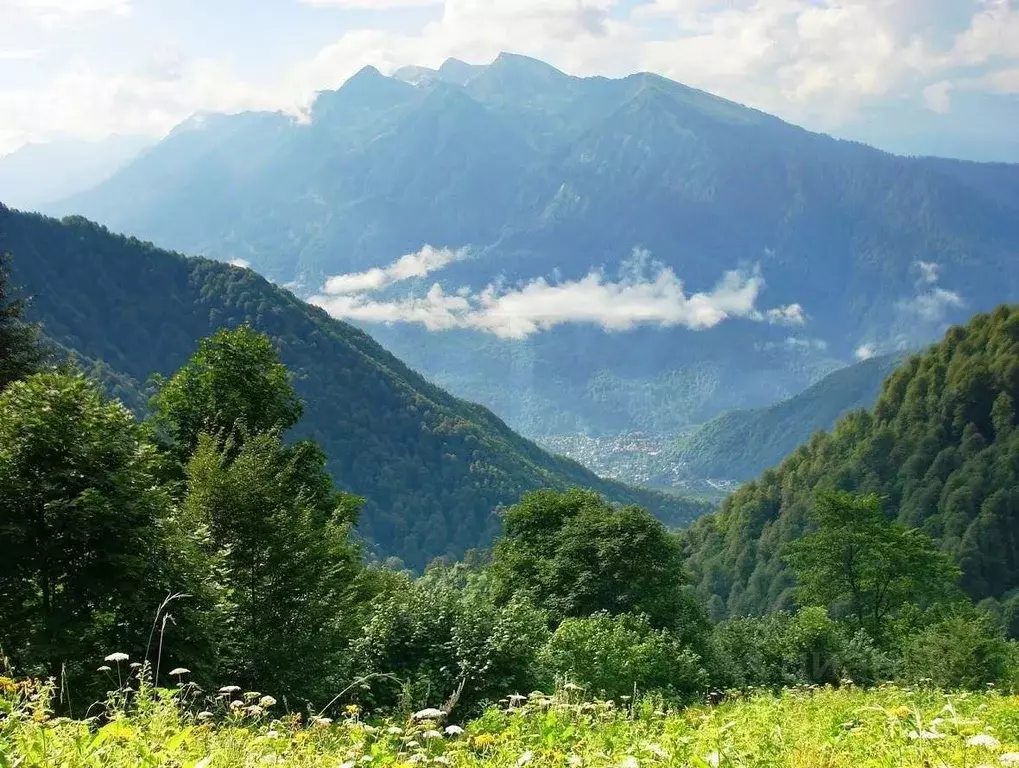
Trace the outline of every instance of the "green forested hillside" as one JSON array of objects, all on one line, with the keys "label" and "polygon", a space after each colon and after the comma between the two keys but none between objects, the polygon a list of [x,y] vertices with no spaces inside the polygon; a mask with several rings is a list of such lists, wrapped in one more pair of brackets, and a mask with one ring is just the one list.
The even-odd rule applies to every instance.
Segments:
[{"label": "green forested hillside", "polygon": [[769,407],[728,412],[713,419],[689,435],[677,441],[675,455],[689,473],[698,477],[723,478],[727,480],[746,480],[779,463],[818,430],[830,429],[840,416],[852,410],[872,406],[886,377],[903,360],[902,356],[895,355],[870,359],[836,371],[798,395]]},{"label": "green forested hillside", "polygon": [[221,328],[247,323],[271,336],[285,364],[294,372],[296,390],[306,402],[306,415],[295,433],[317,440],[329,457],[329,468],[339,487],[367,498],[361,525],[362,534],[385,554],[400,556],[409,566],[420,567],[435,555],[460,555],[466,548],[487,545],[500,525],[494,510],[534,488],[584,486],[603,491],[610,499],[643,503],[672,523],[687,522],[705,511],[702,505],[601,480],[574,462],[554,457],[517,435],[485,408],[459,400],[424,380],[359,330],[331,318],[250,271],[203,259],[189,259],[113,233],[80,217],[61,221],[0,208],[0,249],[13,252],[13,280],[33,296],[30,313],[54,342],[86,359],[86,367],[97,367],[101,378],[138,406],[137,389],[154,373],[170,374],[194,352],[199,339]]},{"label": "green forested hillside", "polygon": [[1015,404],[1019,396],[1019,307],[1001,307],[992,313],[977,315],[967,326],[951,328],[943,340],[922,355],[912,357],[886,381],[874,409],[847,414],[830,433],[818,434],[779,465],[728,498],[718,514],[699,521],[687,535],[687,550],[703,595],[711,600],[716,615],[723,607],[731,614],[757,614],[792,604],[794,579],[782,562],[789,543],[802,534],[816,489],[833,488],[882,496],[885,511],[905,524],[928,531],[962,566],[962,587],[974,598],[1008,598],[1019,585],[1019,443]]}]

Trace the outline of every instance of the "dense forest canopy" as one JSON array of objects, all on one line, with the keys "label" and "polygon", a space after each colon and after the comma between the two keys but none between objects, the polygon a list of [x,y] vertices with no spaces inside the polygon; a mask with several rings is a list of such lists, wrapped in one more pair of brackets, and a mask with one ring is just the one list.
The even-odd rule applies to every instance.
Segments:
[{"label": "dense forest canopy", "polygon": [[913,356],[885,382],[875,407],[845,416],[830,433],[817,434],[779,465],[727,498],[718,514],[696,523],[686,537],[686,550],[702,596],[712,601],[716,614],[757,615],[794,605],[794,575],[783,564],[783,554],[806,529],[815,489],[835,489],[880,496],[886,515],[931,535],[962,568],[961,584],[971,598],[1011,601],[1019,585],[1019,435],[1016,429],[1016,403],[1019,396],[1019,307],[1002,306],[989,314],[979,314],[966,325],[950,329],[943,340],[923,354]]}]

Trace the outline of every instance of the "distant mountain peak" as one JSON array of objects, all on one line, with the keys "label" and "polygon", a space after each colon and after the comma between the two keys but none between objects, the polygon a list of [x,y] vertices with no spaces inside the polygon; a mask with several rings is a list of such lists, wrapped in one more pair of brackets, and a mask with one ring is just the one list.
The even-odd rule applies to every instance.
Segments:
[{"label": "distant mountain peak", "polygon": [[479,73],[486,68],[482,65],[473,65],[455,58],[449,58],[442,64],[437,72],[440,79],[453,84],[463,86]]},{"label": "distant mountain peak", "polygon": [[565,73],[548,63],[532,57],[505,51],[499,54],[489,67],[489,69],[511,68],[515,71],[548,77],[569,77]]},{"label": "distant mountain peak", "polygon": [[414,93],[414,86],[403,80],[385,76],[375,67],[369,65],[361,69],[344,82],[337,90],[320,92],[312,107],[312,121],[321,119],[336,109],[386,109],[400,103]]},{"label": "distant mountain peak", "polygon": [[397,69],[392,75],[393,78],[413,85],[418,85],[429,82],[440,76],[437,70],[422,66],[413,65],[409,65]]}]

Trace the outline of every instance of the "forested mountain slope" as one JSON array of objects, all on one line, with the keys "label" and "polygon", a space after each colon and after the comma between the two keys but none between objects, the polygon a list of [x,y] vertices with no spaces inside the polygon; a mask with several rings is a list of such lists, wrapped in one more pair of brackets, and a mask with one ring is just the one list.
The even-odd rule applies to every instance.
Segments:
[{"label": "forested mountain slope", "polygon": [[306,416],[295,432],[319,441],[329,457],[329,468],[339,487],[367,498],[360,531],[385,554],[399,556],[409,565],[419,568],[435,555],[461,555],[466,548],[487,545],[500,524],[492,510],[537,487],[591,486],[615,500],[645,504],[671,523],[687,522],[706,510],[702,505],[601,480],[576,463],[550,455],[513,432],[487,409],[458,399],[426,381],[364,333],[308,305],[249,270],[199,258],[186,258],[116,234],[79,217],[61,221],[0,207],[0,249],[13,252],[13,280],[33,297],[30,313],[57,344],[109,369],[101,377],[131,393],[153,373],[169,374],[186,361],[200,340],[217,329],[248,323],[272,337],[285,364],[294,372],[296,389],[306,402]]},{"label": "forested mountain slope", "polygon": [[747,480],[776,465],[819,430],[832,428],[840,416],[852,410],[871,407],[877,397],[885,378],[905,359],[900,354],[871,359],[837,370],[803,392],[773,406],[725,413],[713,419],[689,435],[676,442],[673,456],[681,462],[688,473],[697,477],[721,478],[727,480]]},{"label": "forested mountain slope", "polygon": [[975,316],[967,326],[950,328],[944,339],[926,353],[912,357],[885,382],[875,407],[843,417],[831,433],[818,434],[779,465],[726,499],[719,513],[699,521],[688,534],[687,547],[703,595],[711,600],[716,614],[724,607],[731,614],[756,614],[789,605],[793,598],[793,578],[781,561],[788,544],[804,532],[807,511],[816,489],[831,488],[882,495],[887,513],[910,526],[922,528],[936,538],[943,549],[957,558],[963,571],[962,585],[973,598],[1002,597],[1019,586],[1019,433],[1016,429],[1016,402],[1019,397],[1019,306],[1001,306],[992,313]]},{"label": "forested mountain slope", "polygon": [[[78,213],[165,246],[224,260],[244,259],[275,282],[296,281],[307,296],[321,290],[324,278],[391,264],[424,246],[468,248],[471,256],[425,277],[370,294],[369,299],[397,304],[384,315],[398,322],[369,327],[388,349],[457,394],[483,403],[530,436],[580,432],[601,435],[637,430],[662,436],[705,421],[723,411],[768,405],[793,395],[850,361],[862,345],[884,354],[934,341],[952,323],[1019,297],[1016,244],[1019,240],[1019,166],[900,157],[816,133],[646,72],[618,79],[571,77],[533,58],[505,54],[483,67],[451,61],[438,71],[415,69],[391,78],[367,67],[337,90],[321,93],[305,122],[279,114],[205,115],[192,118],[101,186],[61,203],[58,213]],[[408,296],[421,300],[436,280],[448,292],[512,291],[538,280],[576,282],[595,272],[609,281],[630,279],[633,249],[646,249],[653,260],[640,279],[650,284],[664,267],[673,271],[687,295],[711,291],[728,269],[760,277],[759,311],[799,303],[803,322],[786,325],[730,317],[715,328],[696,331],[648,322],[623,332],[608,333],[596,322],[566,322],[523,339],[503,339],[480,330],[427,331],[408,318]]]}]

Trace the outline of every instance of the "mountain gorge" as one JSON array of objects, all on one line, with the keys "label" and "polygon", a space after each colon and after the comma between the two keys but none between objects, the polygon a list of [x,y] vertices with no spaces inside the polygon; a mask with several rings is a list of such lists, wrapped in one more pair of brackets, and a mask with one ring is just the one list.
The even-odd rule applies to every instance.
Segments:
[{"label": "mountain gorge", "polygon": [[143,407],[145,383],[152,374],[170,374],[194,353],[198,340],[221,328],[247,323],[270,336],[295,378],[294,385],[307,406],[296,436],[316,439],[329,457],[328,468],[338,486],[367,499],[359,530],[381,556],[398,555],[409,567],[420,568],[435,556],[460,556],[467,548],[487,546],[500,526],[497,507],[514,502],[525,491],[546,487],[592,487],[615,501],[644,504],[672,524],[685,524],[706,511],[706,505],[602,480],[576,463],[550,455],[513,432],[487,409],[458,399],[426,381],[358,329],[334,319],[248,270],[200,258],[188,258],[118,235],[80,217],[60,221],[0,207],[0,250],[12,252],[13,281],[32,297],[29,314],[60,349],[75,356],[114,393],[136,408]]},{"label": "mountain gorge", "polygon": [[[1019,276],[1014,269],[1019,230],[1019,167],[896,156],[801,129],[775,118],[648,73],[619,79],[570,77],[534,59],[505,54],[484,67],[451,60],[438,70],[407,68],[390,77],[367,67],[336,91],[322,92],[304,120],[268,113],[195,116],[100,186],[55,205],[53,212],[81,214],[176,250],[244,263],[371,332],[389,350],[441,386],[488,407],[529,436],[581,433],[598,437],[634,430],[669,438],[726,410],[761,407],[789,397],[861,355],[913,348],[936,338],[953,322],[1019,297]],[[464,255],[351,293],[329,294],[328,277],[376,275],[427,245]]]}]

